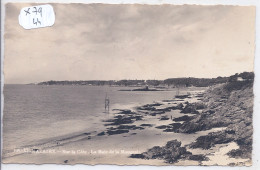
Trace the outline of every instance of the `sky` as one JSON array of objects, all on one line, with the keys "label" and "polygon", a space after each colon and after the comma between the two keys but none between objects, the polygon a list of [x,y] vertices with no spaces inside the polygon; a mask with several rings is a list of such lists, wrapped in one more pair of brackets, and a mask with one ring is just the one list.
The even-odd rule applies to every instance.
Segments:
[{"label": "sky", "polygon": [[255,31],[255,7],[229,6],[169,5],[134,5],[82,4],[51,4],[54,8],[56,20],[53,26],[49,27],[27,30],[19,25],[18,18],[20,11],[23,7],[32,6],[37,4],[8,3],[6,7],[4,51],[4,76],[5,84],[16,84],[33,83],[51,80],[109,80],[132,79],[163,79],[179,77],[188,77],[209,78],[221,76],[227,76],[246,71],[253,71],[254,65]]}]

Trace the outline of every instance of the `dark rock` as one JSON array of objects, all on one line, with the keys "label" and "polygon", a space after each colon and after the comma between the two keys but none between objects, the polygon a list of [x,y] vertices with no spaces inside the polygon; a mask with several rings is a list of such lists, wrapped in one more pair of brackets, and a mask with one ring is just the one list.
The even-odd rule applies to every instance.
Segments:
[{"label": "dark rock", "polygon": [[162,100],[162,102],[173,102],[175,100]]},{"label": "dark rock", "polygon": [[160,125],[162,126],[158,126],[154,128],[161,129],[165,129],[170,126],[164,125]]},{"label": "dark rock", "polygon": [[231,129],[227,129],[226,131],[225,129],[225,133],[230,134],[235,134],[235,131]]},{"label": "dark rock", "polygon": [[143,106],[136,108],[139,110],[154,111],[156,110],[156,108],[155,108],[151,106],[152,107],[149,106],[145,107],[147,106]]},{"label": "dark rock", "polygon": [[151,111],[155,111],[158,110],[154,107],[156,106],[160,106],[164,104],[159,103],[155,103],[153,104],[147,104],[140,107],[137,107],[138,110],[144,110]]},{"label": "dark rock", "polygon": [[141,124],[140,126],[150,127],[154,126],[151,124]]},{"label": "dark rock", "polygon": [[204,155],[200,154],[201,155],[191,155],[187,158],[190,160],[199,161],[207,161],[210,159]]},{"label": "dark rock", "polygon": [[228,152],[227,155],[233,158],[238,158],[247,159],[252,157],[252,145],[241,145],[240,144],[239,149],[234,149]]},{"label": "dark rock", "polygon": [[154,111],[153,113],[152,111],[150,115],[155,116],[159,114],[164,114],[166,112],[164,111]]},{"label": "dark rock", "polygon": [[171,148],[174,149],[181,146],[181,142],[180,142],[176,140],[171,140],[173,141],[168,141],[165,147],[167,148]]},{"label": "dark rock", "polygon": [[153,116],[156,116],[156,113],[152,113],[149,115]]},{"label": "dark rock", "polygon": [[179,110],[183,109],[184,105],[181,103],[179,103],[176,107],[176,109],[180,109]]},{"label": "dark rock", "polygon": [[187,102],[185,107],[182,109],[181,113],[187,113],[198,114],[199,112],[197,110],[205,109],[206,107],[206,105],[204,103],[200,102],[191,103]]},{"label": "dark rock", "polygon": [[188,104],[182,109],[181,113],[187,113],[198,114],[199,113],[196,109],[195,105],[188,103],[190,104]]},{"label": "dark rock", "polygon": [[176,95],[175,98],[182,99],[188,98],[190,96],[188,95]]},{"label": "dark rock", "polygon": [[206,129],[205,126],[207,126],[203,123],[200,123],[188,121],[186,122],[184,122],[176,132],[181,133],[190,133],[188,134],[194,133],[198,131],[200,131]]},{"label": "dark rock", "polygon": [[164,131],[165,132],[178,132],[178,128],[183,124],[180,123],[172,123],[171,125],[170,123]]},{"label": "dark rock", "polygon": [[181,147],[181,142],[180,142],[176,140],[172,140],[172,141],[167,142],[166,146],[162,147],[156,146],[141,154],[133,154],[129,157],[135,158],[148,159],[162,159],[166,161],[164,162],[170,163],[174,163],[178,161],[179,159],[183,159],[191,155],[191,153],[187,151],[185,147]]},{"label": "dark rock", "polygon": [[143,127],[134,127],[133,130],[142,130],[146,128]]},{"label": "dark rock", "polygon": [[216,112],[213,110],[208,110],[209,115],[210,114],[214,114]]},{"label": "dark rock", "polygon": [[116,130],[120,129],[133,130],[139,129],[140,130],[145,129],[142,127],[138,127],[135,125],[121,125],[116,128],[111,128],[108,130]]},{"label": "dark rock", "polygon": [[199,94],[195,95],[195,97],[202,98],[204,95],[204,93]]},{"label": "dark rock", "polygon": [[156,109],[156,111],[168,112],[171,111],[171,107],[168,107],[164,108]]},{"label": "dark rock", "polygon": [[131,153],[130,158],[136,158],[145,159],[145,156],[142,154],[132,154]]},{"label": "dark rock", "polygon": [[[130,124],[134,122],[132,119],[136,117],[131,116],[129,117],[118,115],[119,116],[115,116],[115,120],[114,118],[112,122],[114,122],[110,124],[106,124],[106,126],[113,125],[128,124]],[[112,119],[108,120],[111,121],[111,120]]]},{"label": "dark rock", "polygon": [[243,153],[244,154],[242,150],[240,149],[233,149],[227,153],[227,155],[233,158],[237,158],[242,157]]},{"label": "dark rock", "polygon": [[199,148],[208,149],[214,146],[216,145],[214,144],[223,144],[228,143],[234,140],[235,139],[231,136],[222,131],[218,132],[209,133],[208,135],[198,137],[195,142],[191,143],[190,146],[192,148]]},{"label": "dark rock", "polygon": [[124,119],[113,121],[115,122],[109,125],[115,125],[126,124],[130,124],[134,122],[134,121],[129,118],[124,118]]},{"label": "dark rock", "polygon": [[182,101],[186,101],[182,99],[175,99],[172,101],[179,101],[177,102]]},{"label": "dark rock", "polygon": [[97,136],[101,136],[105,135],[105,134],[104,130],[103,132],[97,134]]},{"label": "dark rock", "polygon": [[135,128],[137,126],[135,125],[121,125],[116,128],[118,129],[129,129],[127,130]]},{"label": "dark rock", "polygon": [[130,131],[128,130],[120,129],[118,130],[108,130],[107,133],[109,135],[113,135],[118,134],[127,133]]},{"label": "dark rock", "polygon": [[173,124],[168,124],[173,128],[178,128],[183,124],[179,123],[171,123]]},{"label": "dark rock", "polygon": [[135,114],[135,112],[133,112],[130,110],[120,110],[120,112],[116,114]]},{"label": "dark rock", "polygon": [[163,116],[159,119],[162,120],[169,120],[169,118],[165,116]]},{"label": "dark rock", "polygon": [[141,120],[142,120],[143,116],[139,115],[137,116],[135,116],[136,121]]},{"label": "dark rock", "polygon": [[173,121],[188,121],[194,118],[195,117],[185,115],[185,116],[174,118]]},{"label": "dark rock", "polygon": [[152,104],[148,104],[144,106],[160,106],[164,104],[158,103],[154,103]]},{"label": "dark rock", "polygon": [[[147,88],[149,89],[145,88],[140,88],[142,89],[138,89],[128,90],[131,91],[162,91],[164,90],[152,89]],[[126,91],[125,89],[124,91]]]},{"label": "dark rock", "polygon": [[114,122],[115,119],[106,119],[108,120],[103,120],[103,122]]},{"label": "dark rock", "polygon": [[202,102],[197,102],[195,103],[194,103],[196,110],[199,110],[207,108],[207,106]]}]

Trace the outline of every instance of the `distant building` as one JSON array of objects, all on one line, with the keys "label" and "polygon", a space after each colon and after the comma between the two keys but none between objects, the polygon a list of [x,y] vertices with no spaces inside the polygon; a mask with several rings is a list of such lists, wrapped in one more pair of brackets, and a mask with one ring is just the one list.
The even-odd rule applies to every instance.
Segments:
[{"label": "distant building", "polygon": [[244,81],[246,80],[241,77],[237,77],[237,81]]}]

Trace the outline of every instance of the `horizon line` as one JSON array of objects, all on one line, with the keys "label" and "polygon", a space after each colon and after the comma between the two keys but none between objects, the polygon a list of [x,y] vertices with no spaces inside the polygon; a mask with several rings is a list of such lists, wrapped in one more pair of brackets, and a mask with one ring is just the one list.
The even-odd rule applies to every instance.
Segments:
[{"label": "horizon line", "polygon": [[102,79],[98,79],[94,80],[96,79],[80,80],[48,80],[35,82],[23,83],[5,83],[3,80],[3,83],[4,85],[9,84],[14,84],[12,85],[19,84],[25,84],[23,85],[30,84],[36,84],[44,82],[55,81],[113,81],[130,80],[145,80],[143,81],[150,80],[154,80],[163,81],[169,79],[185,78],[189,78],[204,79],[212,79],[220,77],[222,78],[226,78],[236,74],[240,74],[245,72],[250,73],[254,73],[254,71],[242,71],[244,72],[239,72],[232,74],[229,76],[224,76],[208,77],[209,78],[201,77],[202,78],[194,77],[174,77],[163,79],[125,79],[127,78],[121,79],[108,79],[106,80]]}]

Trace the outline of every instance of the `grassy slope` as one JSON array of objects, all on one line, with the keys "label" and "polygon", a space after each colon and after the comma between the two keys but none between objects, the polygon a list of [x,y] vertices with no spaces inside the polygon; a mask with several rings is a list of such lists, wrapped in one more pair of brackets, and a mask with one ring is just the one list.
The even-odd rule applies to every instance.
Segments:
[{"label": "grassy slope", "polygon": [[187,133],[208,129],[215,127],[227,127],[226,131],[220,132],[212,133],[206,136],[199,137],[190,147],[196,148],[198,147],[202,148],[207,149],[216,144],[221,143],[227,143],[231,141],[235,141],[240,147],[238,150],[234,150],[229,153],[230,156],[235,157],[251,158],[252,145],[253,127],[252,123],[253,107],[253,82],[232,82],[213,88],[209,89],[204,96],[203,102],[207,104],[207,108],[197,118],[185,123],[181,128],[181,132]]},{"label": "grassy slope", "polygon": [[[210,133],[205,136],[200,136],[194,142],[190,144],[190,148],[199,148],[208,149],[218,144],[228,143],[234,141],[239,145],[239,149],[230,151],[228,155],[232,157],[251,158],[253,129],[252,125],[253,103],[253,81],[249,81],[245,82],[231,82],[211,87],[203,96],[203,102],[187,104],[184,109],[180,107],[181,113],[189,113],[194,112],[196,115],[186,121],[180,126],[170,129],[171,132],[184,133],[194,133],[198,131],[211,129],[217,127],[226,127],[226,130]],[[153,159],[164,159],[165,162],[172,163],[176,162],[180,159],[185,159],[201,161],[208,159],[205,155],[193,155],[187,151],[185,147],[181,147],[181,142],[174,140],[169,142],[163,147],[156,146],[141,154],[135,154],[131,155],[132,158]],[[201,115],[196,109],[203,109]]]}]

